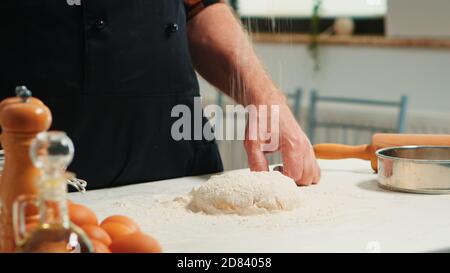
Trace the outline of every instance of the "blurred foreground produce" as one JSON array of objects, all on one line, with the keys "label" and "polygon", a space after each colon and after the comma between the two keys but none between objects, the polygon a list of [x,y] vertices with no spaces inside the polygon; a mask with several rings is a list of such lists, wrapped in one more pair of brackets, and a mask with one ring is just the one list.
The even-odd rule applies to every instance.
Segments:
[{"label": "blurred foreground produce", "polygon": [[17,97],[8,98],[0,102],[0,109],[1,143],[5,153],[5,163],[0,179],[0,252],[10,252],[81,253],[95,252],[100,253],[120,252],[135,253],[147,253],[162,252],[159,243],[150,236],[142,234],[136,222],[125,216],[110,216],[99,225],[98,219],[94,212],[85,206],[67,200],[67,180],[76,178],[74,174],[67,173],[66,169],[73,157],[74,151],[73,143],[64,132],[47,132],[51,125],[52,117],[49,109],[39,100],[31,97],[31,93],[25,86],[18,86],[16,90]]}]

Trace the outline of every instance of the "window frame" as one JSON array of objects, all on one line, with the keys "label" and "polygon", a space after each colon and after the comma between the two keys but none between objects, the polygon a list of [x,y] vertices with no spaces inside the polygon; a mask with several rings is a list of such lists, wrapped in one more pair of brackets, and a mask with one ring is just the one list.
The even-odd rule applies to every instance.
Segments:
[{"label": "window frame", "polygon": [[[249,16],[240,16],[237,8],[239,0],[229,0],[230,4],[236,12],[242,23],[249,32],[270,33],[307,33],[311,32],[311,18],[305,17],[295,17],[277,16],[273,17]],[[354,35],[385,35],[385,16],[375,17],[360,17],[354,16],[353,19],[355,27]],[[337,17],[321,17],[319,20],[319,32],[321,33],[330,29]]]}]

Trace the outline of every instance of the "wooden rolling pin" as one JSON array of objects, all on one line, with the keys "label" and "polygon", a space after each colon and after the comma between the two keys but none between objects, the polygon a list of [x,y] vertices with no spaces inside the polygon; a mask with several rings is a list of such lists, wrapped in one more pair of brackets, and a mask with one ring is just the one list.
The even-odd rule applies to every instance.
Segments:
[{"label": "wooden rolling pin", "polygon": [[340,159],[355,158],[365,160],[370,160],[372,168],[376,171],[378,170],[378,162],[376,152],[379,149],[390,147],[414,145],[425,146],[450,146],[450,135],[440,135],[418,134],[375,134],[372,138],[372,143],[367,145],[353,146],[337,144],[320,144],[314,145],[314,150],[317,158],[322,159]]}]

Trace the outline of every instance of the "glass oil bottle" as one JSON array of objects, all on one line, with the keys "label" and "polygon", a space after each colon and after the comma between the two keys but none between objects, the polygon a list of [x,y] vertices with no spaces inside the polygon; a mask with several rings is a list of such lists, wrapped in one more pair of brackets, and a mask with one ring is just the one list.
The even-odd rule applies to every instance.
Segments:
[{"label": "glass oil bottle", "polygon": [[[20,252],[31,253],[88,253],[93,252],[93,247],[86,234],[78,227],[70,222],[67,204],[67,180],[70,179],[65,171],[73,157],[74,150],[73,143],[64,132],[46,132],[38,134],[33,142],[30,151],[30,155],[35,166],[41,170],[41,176],[37,182],[38,193],[37,197],[27,196],[22,196],[14,203],[13,212],[16,242]],[[27,231],[26,214],[25,212],[29,206],[36,206],[39,211],[39,222],[36,228],[31,231]]]}]

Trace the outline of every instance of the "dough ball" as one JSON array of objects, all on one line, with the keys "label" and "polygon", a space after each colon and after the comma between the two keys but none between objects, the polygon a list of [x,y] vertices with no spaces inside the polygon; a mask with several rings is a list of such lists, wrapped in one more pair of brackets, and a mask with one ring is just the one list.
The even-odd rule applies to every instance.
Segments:
[{"label": "dough ball", "polygon": [[277,171],[271,172],[254,172],[248,173],[234,172],[213,176],[204,184],[192,190],[190,194],[192,198],[187,208],[194,212],[203,212],[207,214],[234,214],[245,215],[269,213],[271,212],[295,209],[301,205],[302,197],[301,191],[293,180]]}]

